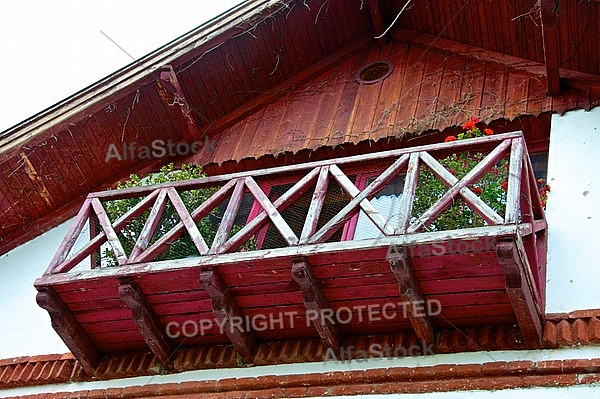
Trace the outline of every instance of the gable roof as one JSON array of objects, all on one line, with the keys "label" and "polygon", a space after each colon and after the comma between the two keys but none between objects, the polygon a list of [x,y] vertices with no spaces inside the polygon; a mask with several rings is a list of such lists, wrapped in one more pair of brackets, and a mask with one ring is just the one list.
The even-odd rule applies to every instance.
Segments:
[{"label": "gable roof", "polygon": [[[0,225],[2,229],[0,254],[71,217],[86,193],[111,186],[119,178],[164,164],[170,158],[106,161],[109,146],[135,142],[137,146],[149,145],[155,140],[188,141],[214,139],[216,149],[196,159],[203,164],[235,163],[242,160],[340,145],[393,138],[434,129],[440,130],[457,125],[469,115],[480,115],[488,122],[597,106],[600,96],[598,50],[598,2],[563,1],[558,15],[551,1],[541,1],[539,10],[528,1],[490,2],[486,0],[469,0],[459,3],[436,0],[413,2],[392,25],[405,1],[379,2],[375,0],[284,1],[250,0],[67,99],[0,134]],[[394,53],[397,82],[379,88],[363,86],[348,78],[367,61],[383,56]],[[307,129],[298,140],[280,127],[283,122]],[[303,105],[308,93],[317,104],[308,123]],[[394,114],[387,115],[389,103],[401,98],[404,104]],[[291,118],[284,120],[280,114],[282,102],[289,105]],[[391,25],[387,38],[375,42],[373,37]],[[330,121],[331,112],[344,104],[347,115],[338,114]],[[368,101],[378,104],[368,119],[361,116],[371,112]],[[561,92],[549,97],[546,92],[555,91],[557,81]],[[260,131],[259,125],[266,122],[269,129]],[[385,115],[387,125],[377,126]],[[330,80],[313,92],[323,79]]]}]

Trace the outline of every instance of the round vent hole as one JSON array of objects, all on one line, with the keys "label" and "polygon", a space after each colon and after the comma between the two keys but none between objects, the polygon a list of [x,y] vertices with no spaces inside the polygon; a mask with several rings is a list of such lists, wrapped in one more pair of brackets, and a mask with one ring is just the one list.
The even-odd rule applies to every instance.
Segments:
[{"label": "round vent hole", "polygon": [[391,63],[386,61],[378,61],[370,64],[362,68],[357,74],[356,79],[359,83],[364,84],[373,84],[381,81],[388,77],[391,73],[393,68]]}]

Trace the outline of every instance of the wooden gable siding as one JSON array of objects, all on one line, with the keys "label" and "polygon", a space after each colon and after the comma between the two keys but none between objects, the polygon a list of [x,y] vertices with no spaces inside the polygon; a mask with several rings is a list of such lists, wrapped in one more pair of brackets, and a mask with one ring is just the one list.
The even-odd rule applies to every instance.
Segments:
[{"label": "wooden gable siding", "polygon": [[[305,83],[284,94],[280,98],[222,131],[218,136],[218,151],[199,161],[204,164],[256,158],[269,154],[296,153],[304,149],[315,150],[323,146],[333,147],[345,144],[401,137],[407,134],[417,134],[430,130],[441,130],[458,125],[476,115],[488,123],[499,119],[512,120],[519,116],[530,115],[537,116],[548,111],[563,112],[572,108],[588,108],[600,103],[600,99],[575,91],[566,91],[560,96],[548,97],[543,65],[533,62],[529,63],[493,52],[477,49],[477,57],[469,56],[472,47],[423,35],[416,39],[410,39],[411,31],[402,30],[394,36],[398,38],[381,47],[374,44],[362,48]],[[375,60],[390,60],[394,67],[392,74],[381,83],[368,85],[359,84],[355,78],[356,71]],[[453,52],[445,50],[450,45]]]}]

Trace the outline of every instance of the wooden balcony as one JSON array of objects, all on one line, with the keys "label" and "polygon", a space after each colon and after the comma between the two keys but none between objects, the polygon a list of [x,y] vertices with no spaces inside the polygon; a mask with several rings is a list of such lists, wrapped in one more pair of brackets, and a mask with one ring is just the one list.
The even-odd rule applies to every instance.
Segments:
[{"label": "wooden balcony", "polygon": [[[45,274],[35,282],[38,304],[49,312],[55,330],[89,373],[106,353],[151,350],[167,369],[177,347],[231,343],[243,361],[251,364],[257,343],[303,337],[320,337],[326,346],[338,349],[344,336],[414,331],[421,342],[435,345],[437,329],[518,324],[522,338],[529,347],[539,347],[544,310],[546,223],[532,166],[521,132],[491,136],[158,185],[90,193]],[[477,163],[459,178],[443,164],[453,154]],[[482,179],[504,174],[507,183],[490,198],[481,194]],[[137,199],[119,216],[106,211],[123,199]],[[436,184],[445,187],[440,196],[426,190]],[[459,214],[464,225],[445,228]]]}]

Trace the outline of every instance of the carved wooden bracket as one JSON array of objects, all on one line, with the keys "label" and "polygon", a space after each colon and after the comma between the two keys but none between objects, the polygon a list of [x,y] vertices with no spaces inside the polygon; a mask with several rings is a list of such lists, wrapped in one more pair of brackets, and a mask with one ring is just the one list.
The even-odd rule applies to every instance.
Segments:
[{"label": "carved wooden bracket", "polygon": [[223,326],[225,332],[243,361],[248,364],[252,364],[257,347],[257,340],[252,332],[243,330],[235,320],[243,320],[244,318],[242,311],[229,291],[227,286],[218,271],[214,269],[208,269],[202,271],[200,275],[200,283],[210,296],[212,303],[212,309],[215,317]]},{"label": "carved wooden bracket", "polygon": [[172,358],[176,350],[176,345],[166,334],[166,330],[158,320],[140,289],[133,279],[129,277],[120,278],[119,295],[131,310],[134,322],[135,322],[140,333],[151,350],[164,367],[168,370],[174,370]]},{"label": "carved wooden bracket", "polygon": [[516,244],[512,241],[502,241],[497,244],[496,252],[499,262],[504,268],[506,283],[506,289],[510,299],[522,335],[527,345],[536,348],[541,347],[542,329],[542,321],[540,312],[536,304],[533,291],[530,285],[532,283],[526,276],[523,270],[523,260],[526,256],[521,257]]},{"label": "carved wooden bracket", "polygon": [[403,251],[399,251],[389,260],[391,269],[397,281],[400,291],[400,296],[404,302],[408,303],[407,307],[408,317],[420,341],[427,345],[435,345],[435,334],[432,322],[429,316],[423,313],[421,308],[424,303],[424,298],[413,270],[410,259]]},{"label": "carved wooden bracket", "polygon": [[39,306],[48,311],[51,319],[52,326],[81,365],[84,371],[90,376],[94,376],[96,368],[103,356],[79,322],[67,307],[57,293],[51,287],[39,287],[36,299]]},{"label": "carved wooden bracket", "polygon": [[331,318],[324,318],[323,310],[329,308],[328,304],[318,280],[312,271],[310,264],[304,259],[298,259],[293,261],[292,266],[292,279],[300,286],[303,296],[303,301],[307,311],[311,313],[310,319],[314,319],[314,323],[319,335],[327,347],[337,350],[341,345],[341,334],[337,325],[331,322]]}]

